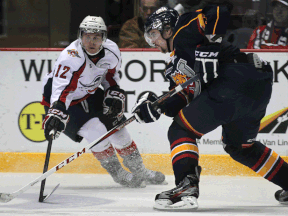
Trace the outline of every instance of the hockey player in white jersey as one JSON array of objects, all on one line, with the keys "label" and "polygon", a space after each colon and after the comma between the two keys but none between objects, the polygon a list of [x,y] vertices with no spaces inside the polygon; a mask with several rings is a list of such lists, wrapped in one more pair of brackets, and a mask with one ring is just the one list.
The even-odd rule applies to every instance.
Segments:
[{"label": "hockey player in white jersey", "polygon": [[[90,143],[97,139],[120,122],[126,119],[124,115],[125,91],[118,86],[120,80],[118,71],[121,66],[121,55],[118,46],[112,41],[107,38],[107,28],[102,18],[94,16],[87,16],[81,23],[79,29],[78,38],[62,51],[56,62],[52,71],[45,76],[43,83],[43,98],[42,103],[47,114],[43,122],[43,127],[46,139],[48,140],[51,130],[55,129],[57,130],[52,139],[56,139],[62,132],[76,142],[80,142],[84,138]],[[143,161],[135,143],[131,138],[125,127],[91,149],[94,156],[108,172],[116,182],[122,185],[130,187],[143,187],[145,183],[154,184],[162,184],[165,180],[165,176],[160,172],[150,170],[145,168]],[[116,155],[115,150],[123,159],[123,163],[131,172],[124,170]]]}]

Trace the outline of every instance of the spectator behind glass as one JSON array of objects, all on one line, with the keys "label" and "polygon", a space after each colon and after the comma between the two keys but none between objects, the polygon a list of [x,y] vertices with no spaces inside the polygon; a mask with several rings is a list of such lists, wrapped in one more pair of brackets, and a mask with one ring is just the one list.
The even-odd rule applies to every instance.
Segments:
[{"label": "spectator behind glass", "polygon": [[153,12],[157,10],[160,6],[159,0],[140,0],[140,4],[139,8],[140,16],[136,16],[133,18],[126,21],[123,25],[120,31],[119,36],[119,41],[118,46],[121,48],[151,48],[147,42],[145,41],[144,34],[144,24],[146,20]]},{"label": "spectator behind glass", "polygon": [[271,4],[272,8],[273,19],[267,25],[263,25],[256,28],[250,38],[247,48],[250,49],[288,49],[288,0],[273,0]]},{"label": "spectator behind glass", "polygon": [[263,24],[263,22],[261,18],[263,17],[261,13],[260,12],[256,10],[248,9],[243,17],[242,22],[242,27],[232,31],[224,37],[224,41],[230,42],[232,44],[240,49],[246,49],[248,45],[249,40],[255,28]]}]

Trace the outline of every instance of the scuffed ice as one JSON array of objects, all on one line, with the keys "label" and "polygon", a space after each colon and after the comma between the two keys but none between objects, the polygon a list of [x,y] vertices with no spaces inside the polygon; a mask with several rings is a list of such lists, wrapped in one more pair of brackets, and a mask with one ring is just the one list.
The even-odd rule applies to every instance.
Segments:
[{"label": "scuffed ice", "polygon": [[[46,180],[46,194],[50,193],[55,186],[60,182],[60,186],[45,203],[38,203],[40,187],[40,182],[24,193],[7,203],[0,203],[0,215],[70,215],[124,216],[153,215],[159,216],[176,215],[210,216],[217,215],[247,215],[252,216],[259,215],[287,215],[288,207],[280,204],[274,199],[274,192],[280,188],[262,178],[254,177],[201,176],[200,187],[200,198],[198,199],[199,207],[196,212],[174,212],[170,213],[159,211],[153,209],[155,194],[174,187],[174,176],[167,176],[168,185],[149,185],[145,188],[136,189],[130,188],[124,188],[113,182],[112,178],[108,175],[76,174],[54,174]],[[10,173],[0,173],[0,193],[11,193],[19,189],[39,176],[39,173],[28,174]]]}]

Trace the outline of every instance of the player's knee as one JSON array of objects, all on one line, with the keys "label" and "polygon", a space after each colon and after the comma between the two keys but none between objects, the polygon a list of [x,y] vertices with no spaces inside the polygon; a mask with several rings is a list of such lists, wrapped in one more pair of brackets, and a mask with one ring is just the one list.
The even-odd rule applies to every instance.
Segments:
[{"label": "player's knee", "polygon": [[174,121],[173,121],[168,130],[168,138],[171,144],[175,139],[175,138],[179,138],[177,137],[179,136],[181,131],[183,130],[179,125],[179,124]]},{"label": "player's knee", "polygon": [[112,143],[115,148],[120,149],[124,148],[132,144],[132,139],[127,129],[125,128],[124,128],[119,131],[118,131],[109,137],[110,142]]},{"label": "player's knee", "polygon": [[228,144],[224,144],[224,149],[233,159],[233,156],[237,156],[242,150],[242,148],[239,144],[239,146],[230,145]]},{"label": "player's knee", "polygon": [[262,152],[264,151],[266,147],[261,142],[255,141],[255,142],[248,144],[231,145],[227,144],[224,145],[224,149],[234,160],[238,161],[242,161],[244,157],[246,158],[251,156],[255,154],[255,152]]},{"label": "player's knee", "polygon": [[168,133],[168,138],[170,142],[171,143],[172,143],[176,140],[184,137],[188,137],[193,139],[195,140],[200,137],[197,136],[197,135],[190,132],[189,132],[182,127],[175,121],[173,121],[173,122],[169,128]]},{"label": "player's knee", "polygon": [[[97,118],[92,118],[83,125],[78,132],[78,136],[79,135],[84,138],[90,143],[91,143],[96,140],[104,134],[107,133],[107,130],[104,124]],[[98,152],[105,150],[110,144],[110,143],[108,139],[106,139],[101,142],[93,147],[91,150]]]}]

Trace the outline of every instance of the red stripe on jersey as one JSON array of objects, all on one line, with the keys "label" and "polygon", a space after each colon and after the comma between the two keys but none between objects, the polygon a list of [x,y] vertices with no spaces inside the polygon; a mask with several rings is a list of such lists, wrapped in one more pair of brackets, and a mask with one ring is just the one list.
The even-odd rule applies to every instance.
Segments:
[{"label": "red stripe on jersey", "polygon": [[81,99],[73,100],[70,105],[71,106],[75,105],[83,101],[89,97],[90,96],[92,95],[90,94],[85,95],[82,99],[81,97]]},{"label": "red stripe on jersey", "polygon": [[50,107],[50,103],[49,103],[45,101],[45,97],[43,96],[42,95],[42,100],[40,104],[45,106]]},{"label": "red stripe on jersey", "polygon": [[267,154],[269,150],[270,149],[266,147],[264,151],[264,152],[261,157],[258,161],[251,169],[255,171],[262,162]]},{"label": "red stripe on jersey", "polygon": [[[89,97],[90,96],[92,95],[90,94],[85,95],[82,99],[81,97],[81,99],[73,100],[70,105],[71,106],[75,105],[83,101]],[[45,106],[50,107],[50,103],[49,103],[45,101],[45,97],[43,95],[43,98],[40,104]]]},{"label": "red stripe on jersey", "polygon": [[106,79],[109,83],[110,87],[111,86],[117,85],[116,81],[112,78],[114,77],[116,70],[116,65],[115,68],[111,69],[108,69],[108,71],[106,75]]},{"label": "red stripe on jersey", "polygon": [[65,88],[60,96],[60,99],[58,99],[64,103],[66,102],[66,99],[69,93],[75,91],[77,87],[78,80],[80,77],[80,76],[83,72],[86,66],[86,60],[82,66],[81,66],[79,70],[74,72],[71,80],[69,85]]},{"label": "red stripe on jersey", "polygon": [[171,144],[170,149],[173,149],[175,145],[180,143],[183,142],[188,142],[195,143],[195,140],[190,138],[184,137],[186,138],[181,138],[176,140]]},{"label": "red stripe on jersey", "polygon": [[272,179],[277,173],[281,167],[284,162],[284,161],[281,157],[281,160],[277,167],[275,169],[272,173],[267,179],[267,180],[271,181]]},{"label": "red stripe on jersey", "polygon": [[175,163],[179,160],[185,158],[189,158],[187,157],[195,159],[198,161],[198,157],[196,155],[187,153],[188,154],[183,154],[177,157],[175,157],[172,163],[173,166],[174,164]]}]

